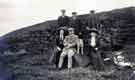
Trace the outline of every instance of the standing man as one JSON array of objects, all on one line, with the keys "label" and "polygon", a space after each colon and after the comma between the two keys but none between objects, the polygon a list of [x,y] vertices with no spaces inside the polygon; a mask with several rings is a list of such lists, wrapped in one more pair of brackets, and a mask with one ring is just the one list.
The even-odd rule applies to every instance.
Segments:
[{"label": "standing man", "polygon": [[65,31],[65,27],[66,29],[69,25],[69,18],[70,17],[66,16],[66,12],[63,8],[61,11],[62,15],[58,18],[58,23],[59,29],[58,27],[59,31],[59,36],[60,40],[64,41],[62,40],[64,40]]},{"label": "standing man", "polygon": [[80,38],[82,35],[82,25],[81,21],[77,16],[77,12],[72,12],[72,16],[70,22],[70,26],[74,28],[75,30],[75,34],[77,34]]},{"label": "standing man", "polygon": [[[62,52],[60,56],[60,59],[59,59],[59,65],[58,66],[60,70],[62,68],[63,61],[66,55],[68,56],[68,69],[70,70],[72,68],[72,58],[76,52],[76,47],[75,47],[77,45],[77,42],[78,42],[78,36],[74,34],[74,28],[70,28],[68,29],[69,35],[66,36],[64,40],[64,47]],[[79,51],[77,50],[77,51]],[[78,52],[77,53],[78,53]]]},{"label": "standing man", "polygon": [[68,26],[69,24],[69,18],[70,17],[66,16],[66,10],[62,9],[61,11],[62,15],[60,17],[59,15],[58,22],[58,26],[61,27]]},{"label": "standing man", "polygon": [[87,19],[86,20],[86,29],[89,30],[90,28],[94,28],[98,29],[99,25],[99,20],[97,16],[96,15],[94,10],[91,10],[89,15]]}]

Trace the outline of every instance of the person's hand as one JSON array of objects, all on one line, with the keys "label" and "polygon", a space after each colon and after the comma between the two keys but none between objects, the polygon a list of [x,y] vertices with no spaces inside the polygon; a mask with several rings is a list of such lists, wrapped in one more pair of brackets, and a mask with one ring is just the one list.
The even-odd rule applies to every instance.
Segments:
[{"label": "person's hand", "polygon": [[59,51],[63,50],[61,48],[57,46],[58,51]]},{"label": "person's hand", "polygon": [[80,33],[79,31],[79,35],[82,35],[81,31]]},{"label": "person's hand", "polygon": [[98,49],[99,48],[95,48],[96,52]]},{"label": "person's hand", "polygon": [[86,29],[89,30],[91,29],[87,26]]}]

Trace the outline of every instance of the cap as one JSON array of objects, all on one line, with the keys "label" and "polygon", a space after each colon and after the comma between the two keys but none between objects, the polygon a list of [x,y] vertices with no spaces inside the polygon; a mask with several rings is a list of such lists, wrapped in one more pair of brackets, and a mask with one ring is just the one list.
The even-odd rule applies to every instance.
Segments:
[{"label": "cap", "polygon": [[77,14],[77,12],[72,12],[73,15]]},{"label": "cap", "polygon": [[94,10],[90,10],[90,13],[94,13],[96,11]]}]

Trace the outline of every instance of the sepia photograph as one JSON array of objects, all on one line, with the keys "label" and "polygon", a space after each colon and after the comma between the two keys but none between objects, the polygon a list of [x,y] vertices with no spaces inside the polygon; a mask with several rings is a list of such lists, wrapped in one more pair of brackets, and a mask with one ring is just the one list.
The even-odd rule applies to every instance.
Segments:
[{"label": "sepia photograph", "polygon": [[135,0],[0,0],[0,80],[135,80],[135,18]]}]

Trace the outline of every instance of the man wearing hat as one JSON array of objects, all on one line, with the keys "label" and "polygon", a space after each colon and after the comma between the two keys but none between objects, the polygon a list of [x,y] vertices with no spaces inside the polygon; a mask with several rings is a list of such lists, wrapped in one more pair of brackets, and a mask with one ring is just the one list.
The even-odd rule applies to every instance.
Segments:
[{"label": "man wearing hat", "polygon": [[65,37],[64,42],[64,47],[62,52],[60,56],[59,63],[58,67],[59,67],[60,70],[62,67],[63,61],[66,55],[68,56],[68,69],[71,69],[72,67],[72,58],[76,52],[76,50],[75,46],[77,45],[78,40],[78,36],[74,34],[74,28],[69,28],[68,30],[69,34]]},{"label": "man wearing hat", "polygon": [[60,17],[59,15],[58,22],[58,26],[61,27],[68,26],[69,24],[69,18],[70,17],[66,16],[65,12],[66,14],[66,10],[62,9],[61,11],[62,15]]},{"label": "man wearing hat", "polygon": [[70,20],[70,24],[69,22],[71,28],[72,26],[75,30],[75,35],[76,33],[79,37],[82,36],[82,23],[80,19],[80,18],[77,17],[77,12],[72,12],[72,16]]},{"label": "man wearing hat", "polygon": [[86,18],[86,23],[87,29],[92,28],[94,28],[98,29],[99,21],[98,17],[96,15],[94,10],[91,10],[89,15],[87,19]]}]

